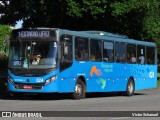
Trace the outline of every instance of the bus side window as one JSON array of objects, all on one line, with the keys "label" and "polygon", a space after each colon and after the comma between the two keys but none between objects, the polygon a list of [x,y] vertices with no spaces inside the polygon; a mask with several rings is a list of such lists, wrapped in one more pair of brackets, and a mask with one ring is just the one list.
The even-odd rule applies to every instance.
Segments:
[{"label": "bus side window", "polygon": [[145,64],[146,59],[145,61],[146,58],[145,57],[145,46],[139,45],[137,47],[137,62],[140,64]]},{"label": "bus side window", "polygon": [[155,48],[153,47],[146,47],[146,49],[147,61],[146,60],[147,64],[155,64]]},{"label": "bus side window", "polygon": [[127,44],[127,62],[130,63],[137,63],[136,50],[136,45],[132,44]]},{"label": "bus side window", "polygon": [[102,61],[102,41],[100,40],[91,39],[90,42],[90,60],[93,61]]},{"label": "bus side window", "polygon": [[122,63],[126,62],[125,48],[125,44],[123,43],[121,43],[117,42],[115,46],[115,56],[116,54],[115,58],[116,62],[121,62]]},{"label": "bus side window", "polygon": [[88,38],[76,37],[75,38],[75,59],[78,61],[88,61],[89,59],[89,49],[87,48],[89,48],[88,44],[89,46],[88,42]]},{"label": "bus side window", "polygon": [[104,42],[103,51],[103,61],[108,62],[113,62],[113,42]]}]

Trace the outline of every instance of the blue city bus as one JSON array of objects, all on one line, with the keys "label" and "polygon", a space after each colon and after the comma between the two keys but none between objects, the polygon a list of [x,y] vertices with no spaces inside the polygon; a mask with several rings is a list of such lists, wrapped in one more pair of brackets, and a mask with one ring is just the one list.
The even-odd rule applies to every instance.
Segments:
[{"label": "blue city bus", "polygon": [[71,93],[74,99],[80,99],[85,98],[86,93],[97,92],[124,92],[128,96],[132,96],[136,90],[140,90],[152,88],[156,88],[157,84],[157,51],[156,44],[152,42],[141,41],[130,39],[126,36],[122,35],[109,33],[101,31],[72,31],[63,29],[53,28],[36,28],[34,29],[16,29],[12,31],[10,38],[10,50],[9,54],[8,77],[8,89],[10,93],[14,94],[18,93],[22,94],[27,93],[31,94],[58,93]]}]

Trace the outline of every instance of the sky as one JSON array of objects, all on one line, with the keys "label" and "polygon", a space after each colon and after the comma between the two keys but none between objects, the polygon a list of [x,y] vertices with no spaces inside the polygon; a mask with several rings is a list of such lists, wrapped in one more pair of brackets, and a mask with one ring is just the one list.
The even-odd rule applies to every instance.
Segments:
[{"label": "sky", "polygon": [[15,25],[15,29],[21,28],[22,26],[23,21],[21,20],[16,22],[18,23]]}]

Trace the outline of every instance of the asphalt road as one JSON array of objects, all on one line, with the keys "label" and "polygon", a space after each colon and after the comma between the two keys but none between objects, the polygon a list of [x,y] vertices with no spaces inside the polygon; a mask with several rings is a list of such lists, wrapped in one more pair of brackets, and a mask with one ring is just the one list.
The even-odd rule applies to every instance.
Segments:
[{"label": "asphalt road", "polygon": [[[67,115],[73,114],[71,112],[65,113],[66,111],[92,111],[94,112],[83,113],[85,114],[89,114],[89,116],[87,116],[87,119],[91,119],[90,117],[92,116],[92,119],[105,119],[106,112],[95,112],[98,111],[128,111],[135,111],[135,112],[132,113],[137,113],[136,111],[156,111],[160,111],[160,96],[160,89],[152,89],[150,90],[136,91],[134,96],[130,97],[122,96],[121,94],[109,93],[104,95],[100,94],[88,94],[86,99],[76,100],[70,98],[68,95],[64,95],[62,94],[59,96],[44,96],[46,97],[40,99],[36,99],[30,96],[23,96],[16,98],[1,98],[0,101],[0,111],[22,111],[20,112],[27,111],[36,111],[34,112],[43,111],[64,111],[65,114],[64,117]],[[134,118],[132,116],[128,116],[122,115],[120,115],[126,112],[121,112],[117,114],[121,114],[118,116],[111,116],[107,119],[113,119],[111,120],[120,119],[126,119],[124,120],[133,119],[138,119],[138,117]],[[66,118],[62,118],[58,116],[63,116],[63,112],[59,112],[58,114],[57,112],[58,118],[55,119],[67,119],[71,120],[71,117]],[[95,118],[95,116],[99,114],[103,117]],[[160,112],[159,113],[158,113],[159,118],[155,117],[153,118],[159,120],[160,116]],[[77,119],[82,119],[82,117],[74,117]],[[40,120],[45,118],[39,118],[39,120]],[[78,114],[75,112],[73,112],[74,114]],[[49,114],[54,114],[54,112]],[[141,117],[140,119],[145,119]],[[33,120],[37,118],[32,118]],[[17,118],[14,119],[17,120]],[[49,118],[52,119],[54,118]]]}]

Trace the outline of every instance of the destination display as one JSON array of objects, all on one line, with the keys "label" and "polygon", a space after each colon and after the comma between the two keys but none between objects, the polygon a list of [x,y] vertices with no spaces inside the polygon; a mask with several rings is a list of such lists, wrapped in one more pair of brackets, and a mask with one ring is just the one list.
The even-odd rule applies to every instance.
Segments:
[{"label": "destination display", "polygon": [[18,37],[50,37],[50,31],[19,31],[18,33]]},{"label": "destination display", "polygon": [[16,29],[18,30],[13,30],[11,34],[11,41],[16,40],[18,38],[24,39],[37,38],[47,38],[56,37],[56,30],[44,29]]}]

